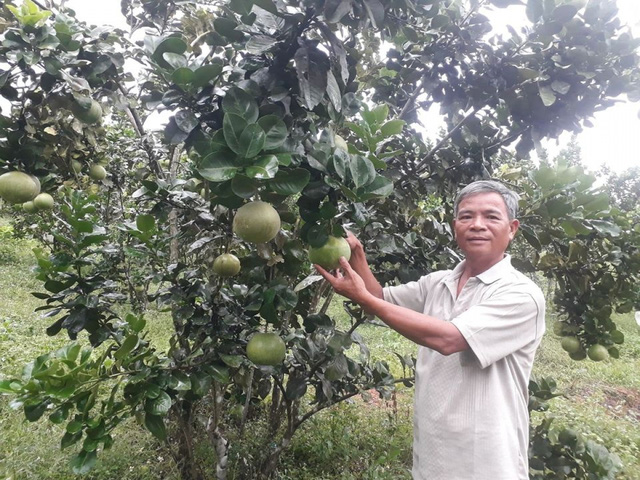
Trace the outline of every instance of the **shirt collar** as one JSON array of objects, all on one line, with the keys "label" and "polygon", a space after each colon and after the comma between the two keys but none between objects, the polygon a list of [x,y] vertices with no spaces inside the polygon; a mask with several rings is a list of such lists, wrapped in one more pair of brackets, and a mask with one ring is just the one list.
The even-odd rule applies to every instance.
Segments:
[{"label": "shirt collar", "polygon": [[[505,254],[504,258],[487,270],[479,274],[475,277],[485,284],[490,284],[505,276],[505,274],[513,269],[511,262],[511,257],[509,254]],[[466,260],[464,260],[458,264],[448,277],[447,281],[452,282],[452,285],[457,285],[457,283],[464,270]]]}]

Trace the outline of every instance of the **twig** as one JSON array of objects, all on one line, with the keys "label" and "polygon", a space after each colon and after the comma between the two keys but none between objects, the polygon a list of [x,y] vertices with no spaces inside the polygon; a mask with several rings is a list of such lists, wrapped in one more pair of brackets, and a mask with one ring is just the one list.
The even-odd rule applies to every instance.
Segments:
[{"label": "twig", "polygon": [[421,173],[419,171],[434,155],[438,151],[466,122],[468,120],[477,113],[479,107],[473,107],[473,109],[451,130],[436,144],[421,162],[417,165],[415,169],[417,173]]}]

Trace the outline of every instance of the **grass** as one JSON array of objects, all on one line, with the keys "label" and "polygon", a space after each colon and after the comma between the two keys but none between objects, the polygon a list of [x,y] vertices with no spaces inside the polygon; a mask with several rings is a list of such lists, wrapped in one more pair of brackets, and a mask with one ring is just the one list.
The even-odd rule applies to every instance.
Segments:
[{"label": "grass", "polygon": [[[283,458],[278,479],[283,480],[376,479],[383,480],[410,479],[412,428],[412,389],[402,387],[391,401],[382,401],[375,394],[369,399],[356,397],[333,408],[321,412],[308,421],[294,439],[290,449]],[[572,424],[586,437],[602,443],[621,457],[626,467],[620,480],[640,479],[640,332],[631,314],[618,316],[616,320],[626,339],[620,360],[609,360],[601,363],[572,361],[560,348],[558,339],[548,332],[539,351],[535,369],[536,375],[554,377],[565,396],[552,401],[548,414],[556,416],[557,427]],[[41,354],[55,350],[67,342],[66,336],[47,337],[45,330],[52,320],[42,318],[33,310],[41,304],[29,292],[41,289],[31,271],[33,263],[32,242],[10,238],[0,223],[0,376],[18,375],[24,364]],[[20,410],[12,410],[8,397],[0,397],[0,478],[67,480],[76,478],[68,468],[69,451],[60,452],[61,427],[45,421],[28,423]],[[112,449],[102,453],[95,470],[81,478],[95,480],[142,480],[153,479],[178,480],[178,474],[167,449],[132,420],[123,425]],[[371,358],[387,361],[396,377],[403,374],[394,352],[416,356],[415,346],[387,328],[372,323],[359,327],[371,350]],[[170,324],[166,315],[147,316],[150,335],[157,343],[166,345]],[[328,311],[343,330],[348,328],[348,319],[337,299]],[[540,413],[533,416],[534,423],[539,422]],[[551,332],[552,317],[548,326]]]}]

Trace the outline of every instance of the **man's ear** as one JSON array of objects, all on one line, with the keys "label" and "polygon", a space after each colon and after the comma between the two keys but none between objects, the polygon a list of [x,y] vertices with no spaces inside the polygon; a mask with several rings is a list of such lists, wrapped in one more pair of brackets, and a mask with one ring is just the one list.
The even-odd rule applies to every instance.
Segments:
[{"label": "man's ear", "polygon": [[520,223],[518,219],[513,219],[515,220],[511,220],[510,225],[510,240],[513,240],[517,231],[519,227]]}]

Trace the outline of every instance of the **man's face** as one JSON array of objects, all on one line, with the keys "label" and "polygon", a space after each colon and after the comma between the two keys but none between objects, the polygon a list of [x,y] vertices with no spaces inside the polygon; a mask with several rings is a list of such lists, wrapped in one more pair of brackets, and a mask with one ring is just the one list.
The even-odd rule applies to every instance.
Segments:
[{"label": "man's face", "polygon": [[502,259],[509,243],[513,238],[519,226],[518,220],[509,220],[507,208],[501,195],[493,192],[474,194],[464,198],[459,204],[457,216],[453,223],[456,241],[468,260],[474,261],[479,260],[496,263]]}]

